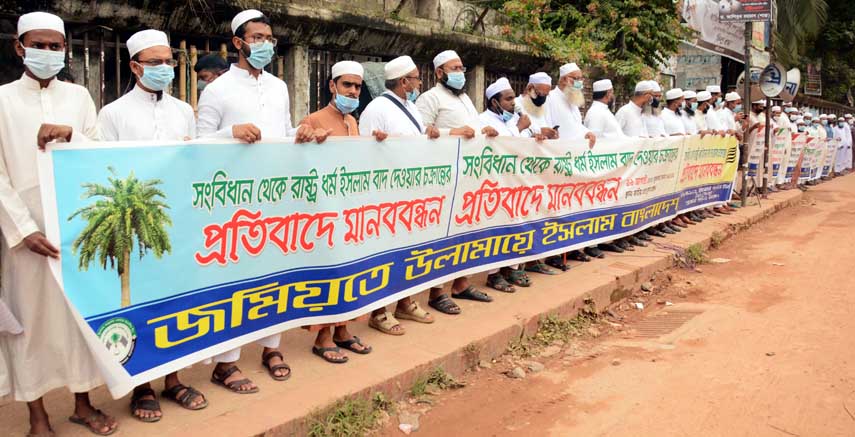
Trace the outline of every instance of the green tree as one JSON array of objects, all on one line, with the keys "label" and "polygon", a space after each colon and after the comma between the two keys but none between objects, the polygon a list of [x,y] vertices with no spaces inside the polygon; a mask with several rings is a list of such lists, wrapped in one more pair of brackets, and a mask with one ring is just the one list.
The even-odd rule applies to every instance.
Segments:
[{"label": "green tree", "polygon": [[822,76],[823,98],[829,100],[852,106],[847,97],[855,86],[855,11],[852,7],[851,0],[828,0],[827,5],[829,13],[821,32],[800,51],[801,58],[800,66],[821,60],[822,64]]},{"label": "green tree", "polygon": [[573,61],[604,69],[613,75],[631,82],[641,77],[650,77],[657,69],[659,64],[666,63],[669,56],[677,52],[680,42],[692,36],[691,30],[680,24],[679,13],[673,0],[510,0],[503,2],[502,11],[509,17],[511,24],[505,29],[508,35],[531,47],[535,54],[562,62]]},{"label": "green tree", "polygon": [[[778,61],[789,66],[800,66],[801,55],[809,49],[812,41],[824,28],[828,15],[829,5],[826,0],[778,0],[777,29],[775,36],[775,54]],[[839,8],[834,8],[834,14],[845,13],[851,6],[850,0],[836,1],[841,4]]]},{"label": "green tree", "polygon": [[132,172],[124,179],[118,178],[114,169],[109,167],[111,175],[106,186],[94,183],[82,184],[85,190],[82,199],[96,199],[93,203],[74,212],[68,219],[69,221],[78,216],[87,221],[87,225],[73,243],[72,250],[76,255],[79,250],[79,269],[86,271],[90,263],[96,260],[104,270],[109,266],[116,269],[121,281],[121,308],[131,305],[130,284],[130,260],[135,240],[140,260],[150,250],[158,259],[165,253],[171,252],[169,236],[165,228],[173,223],[165,211],[170,208],[162,201],[166,197],[158,187],[163,181],[155,180],[139,181]]}]

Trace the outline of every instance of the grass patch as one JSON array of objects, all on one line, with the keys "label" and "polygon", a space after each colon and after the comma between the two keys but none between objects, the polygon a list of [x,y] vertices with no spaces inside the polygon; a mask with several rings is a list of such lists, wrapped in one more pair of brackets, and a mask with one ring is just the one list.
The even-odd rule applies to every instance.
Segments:
[{"label": "grass patch", "polygon": [[710,242],[710,246],[714,249],[720,248],[724,240],[724,236],[720,233],[716,231],[712,233]]},{"label": "grass patch", "polygon": [[598,321],[599,316],[591,307],[586,307],[576,316],[570,319],[562,318],[554,314],[548,315],[540,320],[538,331],[532,336],[523,336],[509,345],[508,350],[512,355],[525,358],[533,356],[543,348],[556,342],[565,342],[571,338],[583,335],[587,329]]},{"label": "grass patch", "polygon": [[382,392],[378,392],[370,399],[356,398],[340,400],[324,413],[315,415],[309,419],[308,437],[339,437],[362,436],[377,426],[380,420],[382,411],[392,412],[395,404],[387,398]]},{"label": "grass patch", "polygon": [[464,386],[464,384],[456,380],[449,374],[440,367],[436,367],[433,371],[418,378],[414,383],[410,391],[412,396],[417,398],[429,394],[430,388],[434,387],[439,390],[443,390],[460,388]]},{"label": "grass patch", "polygon": [[686,259],[690,266],[706,263],[708,259],[704,247],[700,244],[693,244],[686,249],[685,253]]}]

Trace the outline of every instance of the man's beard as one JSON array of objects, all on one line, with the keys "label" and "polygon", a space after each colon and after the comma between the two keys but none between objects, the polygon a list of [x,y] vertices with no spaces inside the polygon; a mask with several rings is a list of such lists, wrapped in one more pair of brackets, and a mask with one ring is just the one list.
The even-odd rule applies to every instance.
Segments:
[{"label": "man's beard", "polygon": [[571,86],[566,86],[563,92],[566,99],[569,104],[576,107],[581,108],[585,108],[585,98],[583,92]]},{"label": "man's beard", "polygon": [[695,110],[693,110],[689,107],[685,107],[684,110],[689,116],[694,116],[695,114]]},{"label": "man's beard", "polygon": [[525,113],[535,117],[540,118],[544,116],[545,110],[545,106],[539,106],[534,105],[530,96],[524,95],[521,100],[523,109]]},{"label": "man's beard", "polygon": [[644,106],[643,111],[644,114],[654,116],[659,116],[662,108],[661,104],[659,108],[653,108],[651,104],[649,103]]}]

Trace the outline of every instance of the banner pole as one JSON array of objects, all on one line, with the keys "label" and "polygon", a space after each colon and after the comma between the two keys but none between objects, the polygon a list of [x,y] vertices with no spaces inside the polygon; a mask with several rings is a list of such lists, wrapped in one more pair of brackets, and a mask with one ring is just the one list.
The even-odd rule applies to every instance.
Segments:
[{"label": "banner pole", "polygon": [[[752,29],[753,26],[751,22],[746,22],[744,34],[745,40],[744,69],[744,83],[743,108],[750,104],[750,92],[751,80],[750,76],[751,54],[750,49],[751,45]],[[742,173],[741,180],[741,186],[740,195],[742,208],[747,206],[747,173],[748,153],[741,153],[739,167]],[[748,130],[750,123],[748,123],[743,135],[742,143],[745,145],[748,138]],[[743,147],[743,152],[749,152],[747,148]]]}]

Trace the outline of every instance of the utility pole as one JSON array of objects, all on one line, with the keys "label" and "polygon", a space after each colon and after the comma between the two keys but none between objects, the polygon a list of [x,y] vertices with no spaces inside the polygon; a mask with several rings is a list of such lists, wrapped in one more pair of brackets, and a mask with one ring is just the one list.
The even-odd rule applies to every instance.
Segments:
[{"label": "utility pole", "polygon": [[[771,98],[766,97],[766,101],[765,116],[766,120],[765,137],[765,143],[763,163],[763,167],[764,171],[763,176],[763,186],[762,191],[764,198],[767,193],[768,187],[768,177],[771,170],[770,165],[771,119],[771,106],[772,102]],[[774,21],[776,17],[772,16],[770,23],[770,36],[769,40],[770,52],[770,63],[774,64],[776,59],[774,52]]]},{"label": "utility pole", "polygon": [[[752,30],[753,26],[751,22],[746,22],[744,34],[745,40],[744,71],[744,83],[743,106],[743,111],[746,106],[750,107],[750,95],[751,83],[750,76],[751,54],[751,46]],[[741,182],[741,188],[740,195],[742,208],[747,206],[747,172],[748,154],[749,150],[745,147],[740,157],[740,167],[742,171]],[[750,128],[750,122],[747,127],[743,132],[743,142],[745,145],[748,138],[748,128]]]}]

